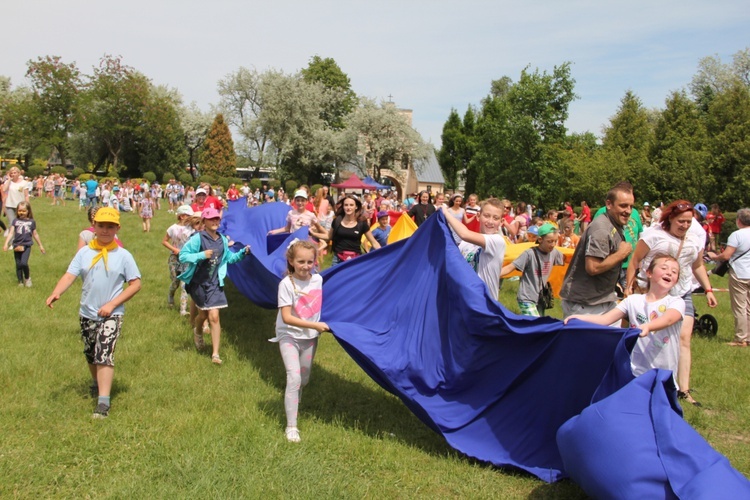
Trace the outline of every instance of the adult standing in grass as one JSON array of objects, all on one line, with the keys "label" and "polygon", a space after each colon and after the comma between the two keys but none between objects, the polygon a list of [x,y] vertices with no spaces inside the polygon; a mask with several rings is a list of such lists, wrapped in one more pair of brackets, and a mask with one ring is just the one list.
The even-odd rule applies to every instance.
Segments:
[{"label": "adult standing in grass", "polygon": [[28,183],[21,175],[20,170],[16,167],[12,167],[8,172],[8,178],[3,185],[2,189],[4,202],[3,209],[9,220],[9,226],[11,226],[16,217],[16,209],[19,203],[24,202],[29,202],[29,196]]},{"label": "adult standing in grass", "polygon": [[115,237],[120,228],[119,211],[106,206],[97,211],[94,218],[94,229],[95,237],[89,244],[78,251],[46,302],[50,308],[80,275],[83,281],[82,292],[79,311],[81,331],[84,344],[84,352],[93,381],[91,387],[92,395],[99,395],[93,418],[106,418],[110,410],[110,399],[114,370],[114,356],[116,344],[120,335],[124,312],[124,304],[141,289],[140,272],[131,254],[115,242]]},{"label": "adult standing in grass", "polygon": [[735,335],[733,341],[728,344],[735,347],[750,347],[750,208],[742,208],[737,213],[736,225],[739,229],[730,234],[725,250],[719,254],[709,250],[708,255],[714,261],[729,261],[729,288],[731,307],[735,320]]},{"label": "adult standing in grass", "polygon": [[694,307],[692,297],[694,277],[704,289],[709,307],[715,307],[717,303],[703,261],[705,238],[690,230],[693,220],[693,205],[686,200],[677,200],[664,207],[660,221],[642,234],[636,245],[628,271],[625,291],[628,295],[637,292],[638,288],[645,289],[648,282],[648,269],[653,258],[659,254],[669,254],[678,260],[681,270],[678,283],[670,291],[670,295],[682,297],[685,303],[685,312],[680,333],[680,345],[679,368],[677,380],[679,387],[679,397],[696,406],[701,406],[692,396],[690,390],[691,340],[694,321]]}]

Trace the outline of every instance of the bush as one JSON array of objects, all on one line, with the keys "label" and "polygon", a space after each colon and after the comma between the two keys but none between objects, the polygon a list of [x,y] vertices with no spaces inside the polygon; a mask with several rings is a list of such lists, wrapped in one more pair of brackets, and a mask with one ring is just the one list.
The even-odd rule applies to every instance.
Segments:
[{"label": "bush", "polygon": [[177,179],[177,176],[173,173],[169,172],[165,172],[162,177],[162,182],[163,184],[167,184],[171,179]]},{"label": "bush", "polygon": [[228,190],[229,186],[233,181],[231,178],[227,177],[219,177],[217,181],[218,185],[222,188],[223,192],[226,192]]},{"label": "bush", "polygon": [[218,179],[214,175],[208,174],[204,174],[199,177],[198,180],[201,183],[207,183],[210,185],[216,184]]},{"label": "bush", "polygon": [[82,182],[92,179],[96,180],[97,178],[95,174],[91,173],[84,173],[78,177],[78,180]]},{"label": "bush", "polygon": [[56,166],[52,168],[50,173],[54,174],[63,175],[67,175],[67,168],[66,168],[62,166]]},{"label": "bush", "polygon": [[45,167],[40,165],[34,164],[28,168],[27,173],[26,175],[30,177],[30,178],[34,178],[40,175],[44,175]]},{"label": "bush", "polygon": [[193,185],[194,183],[191,173],[184,172],[179,174],[178,179],[184,186]]},{"label": "bush", "polygon": [[249,185],[253,193],[256,189],[260,189],[262,186],[262,182],[260,179],[254,178],[249,181]]},{"label": "bush", "polygon": [[82,168],[78,167],[74,167],[70,173],[68,175],[69,178],[73,179],[78,178],[83,174],[84,174],[84,170]]},{"label": "bush", "polygon": [[317,192],[317,191],[323,187],[321,184],[313,184],[311,187],[311,195],[314,196]]},{"label": "bush", "polygon": [[152,184],[156,182],[157,178],[156,174],[153,172],[146,172],[143,174],[143,178],[147,180],[149,184]]},{"label": "bush", "polygon": [[273,180],[269,180],[268,185],[271,187],[276,191],[278,191],[278,189],[281,185],[281,183],[280,181],[276,179],[271,179]]},{"label": "bush", "polygon": [[285,184],[285,191],[289,193],[293,193],[297,188],[298,187],[298,183],[296,181],[292,180],[288,180]]}]

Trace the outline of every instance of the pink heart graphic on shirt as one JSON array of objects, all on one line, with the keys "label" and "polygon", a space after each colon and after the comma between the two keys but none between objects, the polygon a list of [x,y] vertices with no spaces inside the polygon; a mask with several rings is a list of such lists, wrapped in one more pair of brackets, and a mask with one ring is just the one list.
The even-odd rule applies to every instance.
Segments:
[{"label": "pink heart graphic on shirt", "polygon": [[312,290],[299,298],[295,306],[295,311],[300,319],[309,319],[320,312],[322,304],[322,290],[316,289],[317,290]]}]

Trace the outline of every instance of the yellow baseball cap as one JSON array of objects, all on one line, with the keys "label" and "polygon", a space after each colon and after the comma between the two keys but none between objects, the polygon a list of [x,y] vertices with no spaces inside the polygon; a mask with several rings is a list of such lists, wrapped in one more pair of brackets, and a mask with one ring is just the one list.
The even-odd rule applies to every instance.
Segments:
[{"label": "yellow baseball cap", "polygon": [[104,207],[99,209],[96,213],[94,217],[94,222],[106,223],[104,222],[112,223],[120,225],[120,216],[119,211],[113,208],[109,207]]}]

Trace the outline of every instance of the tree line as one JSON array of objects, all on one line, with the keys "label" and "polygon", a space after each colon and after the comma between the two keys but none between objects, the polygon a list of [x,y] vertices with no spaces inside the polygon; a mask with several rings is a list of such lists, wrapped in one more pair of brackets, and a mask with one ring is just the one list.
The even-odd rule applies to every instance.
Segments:
[{"label": "tree line", "polygon": [[492,82],[489,95],[477,106],[470,105],[462,117],[453,108],[443,128],[442,143],[438,156],[449,189],[456,189],[462,181],[466,191],[530,202],[542,207],[555,208],[565,201],[600,204],[609,187],[619,180],[628,180],[635,186],[637,202],[669,201],[684,198],[694,202],[717,203],[726,211],[750,205],[750,48],[734,54],[732,63],[723,63],[718,56],[706,57],[699,62],[697,72],[687,87],[668,94],[663,109],[647,109],[634,91],[628,90],[601,135],[569,133],[565,127],[570,103],[576,98],[570,64],[566,62],[549,73],[524,69],[515,83],[508,76]]},{"label": "tree line", "polygon": [[219,101],[204,113],[195,103],[185,104],[178,90],[153,83],[146,75],[125,64],[120,57],[105,55],[88,75],[56,56],[43,56],[27,63],[27,84],[13,87],[8,77],[0,77],[0,157],[19,159],[24,165],[42,164],[55,150],[62,166],[71,161],[81,172],[102,172],[115,177],[141,177],[148,171],[160,179],[189,175],[193,181],[198,174],[216,177],[237,177],[236,168],[250,169],[257,176],[261,170],[282,181],[292,179],[314,185],[340,170],[358,168],[379,179],[380,169],[399,161],[425,158],[430,149],[394,105],[355,95],[348,77],[331,58],[312,57],[307,67],[291,75],[273,69],[262,72],[242,67],[217,82]]}]

